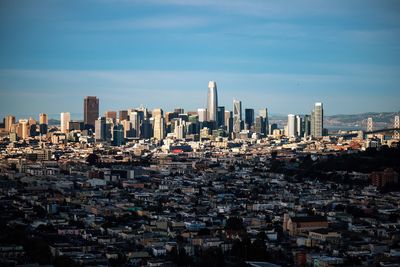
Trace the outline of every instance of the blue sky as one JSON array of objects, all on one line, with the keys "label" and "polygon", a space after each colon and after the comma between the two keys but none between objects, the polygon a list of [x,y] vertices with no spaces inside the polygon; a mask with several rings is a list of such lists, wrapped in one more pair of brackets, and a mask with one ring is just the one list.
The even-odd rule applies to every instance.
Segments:
[{"label": "blue sky", "polygon": [[231,110],[233,97],[242,100],[244,108],[251,107],[257,109],[267,106],[272,114],[308,113],[316,101],[324,102],[325,114],[356,113],[371,111],[400,111],[400,1],[327,1],[205,0],[81,0],[77,1],[45,0],[30,1],[14,0],[1,0],[0,8],[0,114],[33,115],[43,112],[51,114],[67,111],[74,113],[82,113],[83,97],[87,95],[98,95],[101,111],[143,106],[151,108],[160,107],[169,110],[178,106],[190,110],[205,107],[208,80],[217,81],[220,104]]}]

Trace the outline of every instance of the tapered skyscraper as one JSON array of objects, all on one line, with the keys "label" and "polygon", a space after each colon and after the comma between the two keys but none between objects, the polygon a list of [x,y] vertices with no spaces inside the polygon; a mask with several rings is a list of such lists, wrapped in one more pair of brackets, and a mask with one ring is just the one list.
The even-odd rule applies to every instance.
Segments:
[{"label": "tapered skyscraper", "polygon": [[207,107],[208,113],[208,120],[211,121],[217,121],[217,111],[218,103],[217,90],[217,86],[215,81],[209,81],[208,88],[208,109]]}]

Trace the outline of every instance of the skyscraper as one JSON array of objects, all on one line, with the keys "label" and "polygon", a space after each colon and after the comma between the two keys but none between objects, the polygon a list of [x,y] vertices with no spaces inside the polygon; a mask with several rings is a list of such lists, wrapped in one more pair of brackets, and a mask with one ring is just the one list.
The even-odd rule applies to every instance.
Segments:
[{"label": "skyscraper", "polygon": [[207,109],[201,108],[199,108],[197,112],[198,112],[198,116],[199,122],[207,121],[208,119],[207,113]]},{"label": "skyscraper", "polygon": [[11,115],[9,115],[5,117],[5,129],[7,132],[11,132],[12,125],[15,124],[15,117]]},{"label": "skyscraper", "polygon": [[40,114],[39,115],[39,128],[40,134],[46,134],[48,129],[48,119],[47,114],[42,113]]},{"label": "skyscraper", "polygon": [[129,117],[132,127],[133,133],[133,137],[140,137],[140,121],[139,112],[135,111],[131,111],[133,112],[130,112]]},{"label": "skyscraper", "polygon": [[225,126],[225,107],[223,106],[219,106],[217,110],[217,128],[224,126]]},{"label": "skyscraper", "polygon": [[104,115],[105,115],[106,119],[112,119],[112,120],[115,125],[117,117],[117,112],[115,111],[106,111]]},{"label": "skyscraper", "polygon": [[303,119],[300,115],[296,115],[296,135],[302,137],[304,134],[304,128]]},{"label": "skyscraper", "polygon": [[60,115],[60,119],[61,131],[62,133],[66,133],[70,130],[69,129],[70,113],[68,112],[62,112]]},{"label": "skyscraper", "polygon": [[241,131],[242,115],[242,105],[241,101],[237,100],[233,100],[233,131],[234,133],[238,133]]},{"label": "skyscraper", "polygon": [[218,103],[217,90],[217,86],[215,81],[209,81],[208,88],[208,120],[211,121],[217,121],[217,111]]},{"label": "skyscraper", "polygon": [[225,111],[225,116],[224,116],[226,128],[227,132],[230,133],[233,131],[233,116],[231,111]]},{"label": "skyscraper", "polygon": [[316,102],[315,105],[314,109],[312,113],[312,136],[318,138],[322,137],[323,135],[323,104],[320,102]]},{"label": "skyscraper", "polygon": [[155,139],[162,140],[165,138],[165,121],[163,115],[163,110],[159,108],[160,109],[154,109],[152,113],[153,119],[153,136]]},{"label": "skyscraper", "polygon": [[95,126],[95,120],[97,120],[99,116],[99,99],[95,96],[88,96],[84,98],[84,120],[85,128],[94,130]]},{"label": "skyscraper", "polygon": [[254,123],[254,109],[250,109],[248,108],[246,109],[245,110],[245,122],[247,129],[249,129],[250,130]]},{"label": "skyscraper", "polygon": [[260,109],[259,112],[259,116],[263,118],[264,122],[264,126],[265,128],[264,133],[265,135],[272,134],[269,130],[269,126],[268,109],[266,108],[262,109]]},{"label": "skyscraper", "polygon": [[100,117],[96,120],[95,121],[95,137],[96,141],[105,141],[107,138],[107,127],[106,118],[104,117]]},{"label": "skyscraper", "polygon": [[112,144],[115,146],[121,146],[124,142],[124,129],[123,125],[119,124],[118,124],[113,127],[113,140]]},{"label": "skyscraper", "polygon": [[291,114],[288,115],[287,130],[287,136],[289,137],[293,137],[297,136],[296,131],[296,120],[295,115]]}]

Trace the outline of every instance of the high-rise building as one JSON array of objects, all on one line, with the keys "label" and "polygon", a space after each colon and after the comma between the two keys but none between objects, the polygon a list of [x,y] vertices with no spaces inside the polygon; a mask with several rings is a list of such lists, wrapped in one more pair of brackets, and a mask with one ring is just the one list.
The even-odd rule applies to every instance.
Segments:
[{"label": "high-rise building", "polygon": [[265,136],[266,135],[273,133],[269,131],[269,126],[268,109],[266,108],[262,109],[260,109],[259,112],[259,116],[263,118],[264,122],[265,131],[264,129]]},{"label": "high-rise building", "polygon": [[304,128],[303,119],[300,115],[296,115],[296,135],[302,137],[304,134]]},{"label": "high-rise building", "polygon": [[99,99],[95,96],[88,96],[84,98],[84,120],[85,128],[88,129],[94,130],[95,126],[95,120],[97,120],[99,116]]},{"label": "high-rise building", "polygon": [[254,109],[245,109],[245,124],[247,129],[250,130],[254,123]]},{"label": "high-rise building", "polygon": [[183,139],[185,138],[186,130],[186,122],[180,118],[175,121],[175,125],[174,132],[175,138],[179,139]]},{"label": "high-rise building", "polygon": [[115,146],[119,146],[123,145],[124,141],[124,129],[123,125],[119,124],[118,124],[113,127],[113,139],[112,144]]},{"label": "high-rise building", "polygon": [[28,139],[29,137],[29,123],[27,119],[19,119],[18,125],[17,128],[17,134],[20,139]]},{"label": "high-rise building", "polygon": [[140,119],[139,112],[135,111],[131,111],[133,112],[130,112],[129,117],[132,127],[133,135],[133,137],[140,137]]},{"label": "high-rise building", "polygon": [[233,131],[233,118],[232,111],[225,111],[225,115],[224,118],[227,132],[230,133]]},{"label": "high-rise building", "polygon": [[121,110],[120,109],[118,118],[119,122],[120,122],[124,120],[128,120],[128,111],[126,110]]},{"label": "high-rise building", "polygon": [[184,113],[184,109],[182,108],[175,108],[174,111],[175,114],[176,112],[179,116],[179,114],[183,114]]},{"label": "high-rise building", "polygon": [[307,137],[311,135],[311,117],[310,115],[306,115],[305,114],[303,123],[304,125],[304,137]]},{"label": "high-rise building", "polygon": [[312,134],[313,137],[319,138],[323,136],[323,104],[319,102],[318,101],[315,105],[314,109],[312,113],[312,118],[311,122]]},{"label": "high-rise building", "polygon": [[257,116],[255,122],[254,132],[262,135],[265,135],[265,131],[264,118],[261,116]]},{"label": "high-rise building", "polygon": [[233,132],[235,133],[239,133],[242,129],[241,130],[242,118],[242,105],[241,101],[237,100],[233,100]]},{"label": "high-rise building", "polygon": [[95,121],[95,137],[96,141],[106,141],[107,137],[107,122],[105,117],[100,117],[96,120]]},{"label": "high-rise building", "polygon": [[112,120],[115,125],[117,118],[117,112],[115,111],[106,111],[104,115],[106,118],[107,119],[112,119]]},{"label": "high-rise building", "polygon": [[296,128],[297,130],[296,123],[296,119],[295,115],[291,114],[288,115],[287,128],[287,136],[289,137],[293,137],[297,136],[297,135]]},{"label": "high-rise building", "polygon": [[60,120],[61,131],[62,133],[66,133],[70,130],[69,129],[70,113],[68,112],[62,112],[60,116],[61,119]]},{"label": "high-rise building", "polygon": [[217,128],[225,126],[225,107],[223,106],[219,106],[217,110]]},{"label": "high-rise building", "polygon": [[152,126],[150,122],[150,119],[145,118],[142,122],[141,127],[141,137],[146,139],[150,139],[152,136]]},{"label": "high-rise building", "polygon": [[165,120],[163,116],[163,110],[159,108],[158,109],[154,109],[152,113],[153,121],[153,136],[155,139],[162,140],[165,138]]},{"label": "high-rise building", "polygon": [[278,129],[278,125],[275,123],[271,123],[273,124],[270,124],[268,128],[269,128],[268,130],[268,134],[271,135],[273,134],[273,131]]},{"label": "high-rise building", "polygon": [[207,111],[207,109],[201,108],[199,108],[198,111],[198,118],[199,122],[203,122],[208,120]]},{"label": "high-rise building", "polygon": [[42,113],[40,114],[39,115],[39,130],[40,134],[46,134],[48,130],[48,119],[47,114]]},{"label": "high-rise building", "polygon": [[69,123],[69,130],[72,131],[78,130],[80,131],[84,130],[84,122],[82,121],[75,120],[71,120]]},{"label": "high-rise building", "polygon": [[153,118],[158,116],[163,117],[164,117],[164,113],[162,109],[161,108],[157,108],[152,111],[152,116]]},{"label": "high-rise building", "polygon": [[7,132],[11,132],[12,125],[14,125],[16,123],[15,118],[15,116],[9,115],[5,117],[5,129]]},{"label": "high-rise building", "polygon": [[39,115],[39,124],[46,124],[47,126],[48,122],[48,118],[47,114],[42,113],[40,114]]},{"label": "high-rise building", "polygon": [[154,119],[153,126],[154,124],[153,132],[153,136],[155,139],[162,140],[165,138],[165,123],[164,118],[160,116],[155,116]]},{"label": "high-rise building", "polygon": [[207,108],[208,112],[208,120],[211,121],[217,121],[217,111],[218,103],[217,90],[217,86],[215,81],[209,81],[208,86],[208,104]]}]

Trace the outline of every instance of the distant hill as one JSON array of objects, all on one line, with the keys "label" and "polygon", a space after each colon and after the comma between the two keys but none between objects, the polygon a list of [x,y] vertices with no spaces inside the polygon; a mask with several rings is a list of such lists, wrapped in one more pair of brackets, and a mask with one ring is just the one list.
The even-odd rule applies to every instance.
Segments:
[{"label": "distant hill", "polygon": [[[375,129],[385,128],[389,128],[393,126],[394,120],[395,115],[399,115],[400,111],[398,112],[372,112],[357,114],[342,114],[326,116],[324,118],[324,127],[334,130],[335,129],[341,129],[345,130],[352,129],[358,130],[359,129],[366,129],[367,123],[367,118],[372,117]],[[277,123],[282,127],[287,124],[287,117],[279,115],[270,117],[270,122]]]}]

